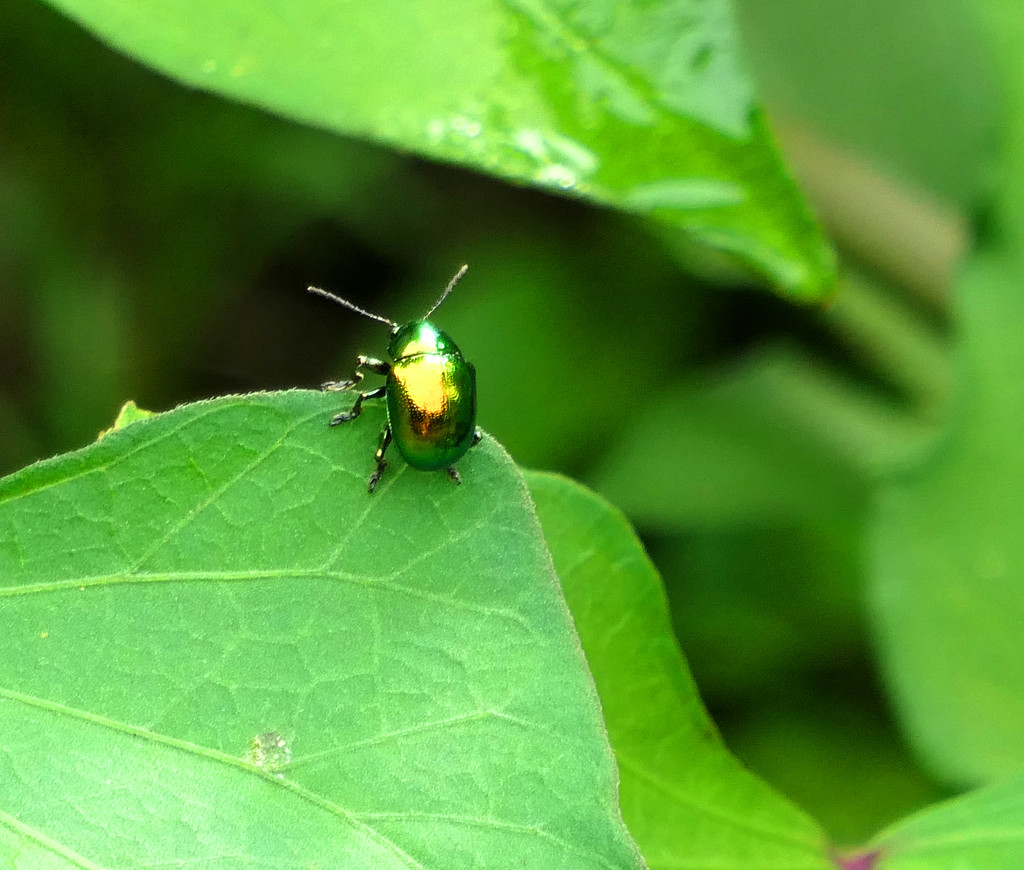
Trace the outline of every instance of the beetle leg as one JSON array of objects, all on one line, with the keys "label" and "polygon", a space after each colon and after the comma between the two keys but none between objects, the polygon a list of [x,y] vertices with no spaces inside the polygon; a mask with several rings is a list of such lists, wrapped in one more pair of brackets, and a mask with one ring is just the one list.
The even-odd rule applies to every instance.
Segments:
[{"label": "beetle leg", "polygon": [[[446,471],[449,477],[457,484],[461,485],[462,481],[458,471],[454,465],[447,467]],[[478,427],[474,432],[474,436],[470,446],[474,447],[479,444],[483,437],[482,432]]]},{"label": "beetle leg", "polygon": [[390,364],[376,358],[361,355],[357,357],[357,368],[365,369],[374,373],[385,376],[389,374],[391,368]]},{"label": "beetle leg", "polygon": [[331,381],[323,383],[320,388],[323,391],[346,391],[351,389],[357,385],[363,380],[364,376],[361,372],[355,371],[351,379],[340,381]]},{"label": "beetle leg", "polygon": [[384,376],[388,375],[390,371],[390,364],[375,358],[359,355],[357,359],[356,369],[350,379],[339,381],[331,381],[321,384],[321,390],[328,391],[345,391],[353,389],[364,379],[364,374],[360,369]]},{"label": "beetle leg", "polygon": [[331,420],[329,425],[334,426],[353,420],[361,413],[363,401],[370,399],[375,399],[384,397],[386,392],[386,386],[381,386],[380,388],[366,393],[362,393],[358,394],[357,398],[350,411],[340,413]]},{"label": "beetle leg", "polygon": [[369,493],[373,493],[379,480],[388,464],[387,460],[384,457],[385,452],[391,441],[392,435],[390,425],[386,425],[381,435],[379,446],[374,456],[377,466],[376,470],[369,479],[368,484],[368,489]]}]

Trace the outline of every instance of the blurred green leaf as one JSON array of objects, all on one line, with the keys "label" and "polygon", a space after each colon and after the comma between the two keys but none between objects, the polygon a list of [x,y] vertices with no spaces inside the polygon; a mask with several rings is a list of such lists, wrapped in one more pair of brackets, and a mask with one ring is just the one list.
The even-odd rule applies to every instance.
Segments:
[{"label": "blurred green leaf", "polygon": [[646,528],[670,530],[817,516],[822,512],[850,511],[860,503],[865,491],[864,445],[883,444],[891,423],[861,386],[833,375],[796,348],[776,346],[716,377],[694,381],[652,398],[646,407],[637,410],[625,437],[594,474],[594,486]]},{"label": "blurred green leaf", "polygon": [[948,439],[929,462],[916,473],[891,484],[879,495],[872,549],[873,609],[881,637],[881,651],[902,718],[926,760],[945,778],[958,783],[976,783],[1024,768],[1024,644],[1020,631],[1024,618],[1024,469],[1019,445],[1024,403],[1019,387],[1024,374],[1020,327],[1024,320],[1023,271],[993,252],[976,254],[960,286],[961,389]]},{"label": "blurred green leaf", "polygon": [[[814,325],[838,345],[829,357],[788,340],[761,347],[738,361],[651,396],[621,423],[625,435],[594,473],[593,484],[646,529],[662,530],[746,526],[756,523],[816,520],[824,513],[849,515],[860,512],[871,485],[894,467],[902,467],[934,442],[936,409],[943,406],[949,391],[948,353],[940,340],[902,307],[885,298],[869,280],[847,272],[836,303],[814,317]],[[857,355],[859,370],[838,364],[849,351]],[[874,379],[864,378],[864,367],[870,370]]]},{"label": "blurred green leaf", "polygon": [[841,689],[820,691],[795,698],[777,695],[777,703],[729,732],[729,746],[743,763],[813,815],[839,845],[861,844],[893,821],[948,796],[924,774],[877,708],[856,693],[856,688],[846,685]]},{"label": "blurred green leaf", "polygon": [[726,750],[707,715],[674,638],[660,578],[624,517],[596,495],[560,476],[531,472],[527,477],[547,541],[599,693],[608,731],[620,769],[622,814],[651,867],[788,868],[833,868],[825,835],[813,821],[742,768]]},{"label": "blurred green leaf", "polygon": [[35,861],[31,866],[155,866],[406,868],[511,867],[638,868],[642,865],[618,815],[614,767],[597,700],[522,480],[503,451],[488,439],[460,463],[466,484],[458,488],[443,474],[414,473],[397,460],[372,498],[365,489],[383,411],[377,406],[341,430],[326,426],[339,397],[299,391],[223,399],[187,406],[120,429],[81,451],[31,467],[0,482],[0,812],[0,863]]},{"label": "blurred green leaf", "polygon": [[342,5],[324,0],[297,0],[272,11],[236,1],[123,4],[107,0],[54,0],[54,5],[124,51],[189,84],[258,105],[308,123],[385,142],[423,155],[651,216],[737,257],[791,296],[818,300],[829,293],[835,276],[832,256],[776,151],[739,62],[731,11],[725,0],[662,0],[653,4],[625,6],[606,0],[587,3],[477,0],[455,6],[438,0]]},{"label": "blurred green leaf", "polygon": [[1018,778],[1005,783],[974,792],[921,812],[898,824],[878,837],[873,845],[881,855],[876,870],[983,870],[1017,870],[1024,865],[1024,779]]},{"label": "blurred green leaf", "polygon": [[965,211],[973,208],[984,185],[989,147],[998,125],[997,71],[975,0],[805,0],[734,0],[747,58],[772,112],[797,119],[868,158],[897,177],[930,191]]},{"label": "blurred green leaf", "polygon": [[960,784],[990,781],[1024,769],[1024,540],[1024,461],[1020,436],[1024,426],[1024,346],[1020,338],[1024,315],[1024,118],[1024,36],[1016,3],[991,3],[993,30],[1003,41],[1010,114],[1003,156],[1005,172],[979,248],[967,265],[959,285],[959,393],[945,442],[928,463],[890,486],[880,497],[873,546],[873,607],[881,638],[881,651],[901,716],[924,758],[946,779]]},{"label": "blurred green leaf", "polygon": [[[778,522],[757,525],[695,530],[655,540],[655,551],[669,598],[675,630],[705,699],[713,706],[723,707],[776,701],[788,691],[811,680],[825,668],[846,668],[866,657],[862,597],[863,522],[823,514],[816,523],[790,525]],[[796,708],[804,709],[803,699],[789,699]]]}]

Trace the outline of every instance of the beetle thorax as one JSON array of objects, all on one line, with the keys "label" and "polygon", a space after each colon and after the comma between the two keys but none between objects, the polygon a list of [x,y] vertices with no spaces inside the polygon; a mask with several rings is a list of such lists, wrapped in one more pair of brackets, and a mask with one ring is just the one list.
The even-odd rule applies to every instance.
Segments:
[{"label": "beetle thorax", "polygon": [[426,320],[417,320],[397,327],[392,331],[388,349],[389,354],[395,361],[423,354],[453,355],[461,357],[460,351],[448,335]]}]

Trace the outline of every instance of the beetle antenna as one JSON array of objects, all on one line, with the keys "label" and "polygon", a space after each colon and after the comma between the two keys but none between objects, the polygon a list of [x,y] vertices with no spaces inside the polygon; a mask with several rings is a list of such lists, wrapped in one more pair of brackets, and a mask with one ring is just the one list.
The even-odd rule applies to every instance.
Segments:
[{"label": "beetle antenna", "polygon": [[452,291],[457,283],[465,274],[468,270],[468,264],[462,266],[449,283],[441,296],[424,316],[426,320],[442,303]]},{"label": "beetle antenna", "polygon": [[336,295],[317,287],[309,286],[307,288],[308,292],[324,297],[352,310],[368,318],[387,324],[393,328],[398,327],[395,322],[385,317],[370,312],[357,306],[350,302]]}]

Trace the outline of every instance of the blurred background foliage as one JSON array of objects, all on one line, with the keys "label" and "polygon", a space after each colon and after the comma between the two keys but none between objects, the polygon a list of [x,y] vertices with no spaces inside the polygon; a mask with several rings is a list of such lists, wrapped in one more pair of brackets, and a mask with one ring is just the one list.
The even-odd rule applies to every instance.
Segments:
[{"label": "blurred background foliage", "polygon": [[[910,754],[884,697],[864,608],[865,528],[876,483],[932,445],[952,391],[949,286],[989,179],[1000,108],[999,78],[972,0],[737,0],[747,58],[786,152],[841,250],[844,277],[837,300],[825,309],[790,305],[632,218],[316,131],[175,84],[113,52],[37,0],[7,0],[0,16],[0,472],[83,445],[111,423],[126,398],[154,410],[217,394],[305,386],[348,374],[355,353],[383,354],[383,330],[303,292],[313,282],[399,320],[423,311],[462,261],[471,271],[437,318],[479,370],[481,422],[522,465],[564,471],[602,491],[631,515],[666,580],[679,637],[713,717],[739,758],[815,815],[840,842],[856,842],[898,817],[949,792]],[[691,277],[680,277],[679,256],[691,262]]]}]

